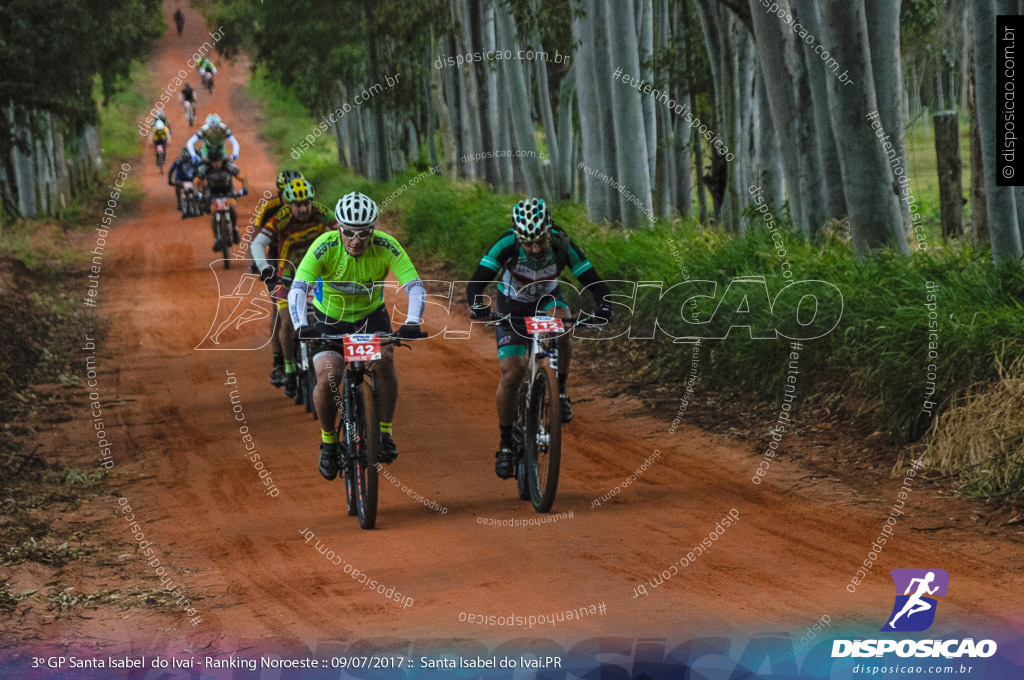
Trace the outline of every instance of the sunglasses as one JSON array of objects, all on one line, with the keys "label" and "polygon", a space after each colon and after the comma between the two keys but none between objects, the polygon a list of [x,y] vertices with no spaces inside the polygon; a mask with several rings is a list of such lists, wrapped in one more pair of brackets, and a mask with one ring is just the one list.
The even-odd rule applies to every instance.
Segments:
[{"label": "sunglasses", "polygon": [[351,239],[368,240],[374,231],[372,227],[368,229],[354,230],[347,229],[342,227],[341,231],[344,237]]}]

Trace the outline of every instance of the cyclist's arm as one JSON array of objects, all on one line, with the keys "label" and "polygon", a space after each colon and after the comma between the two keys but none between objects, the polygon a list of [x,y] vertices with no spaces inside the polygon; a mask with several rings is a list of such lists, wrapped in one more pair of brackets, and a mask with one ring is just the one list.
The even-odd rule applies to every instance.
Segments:
[{"label": "cyclist's arm", "polygon": [[411,324],[422,324],[423,320],[423,313],[425,306],[426,291],[421,279],[417,278],[403,285],[403,289],[406,290],[409,299],[406,314],[407,318],[406,323]]},{"label": "cyclist's arm", "polygon": [[481,262],[468,283],[466,290],[468,303],[472,307],[478,297],[494,279],[498,271]]},{"label": "cyclist's arm", "polygon": [[239,155],[239,145],[236,139],[233,134],[228,136],[226,141],[230,142],[232,145],[232,153],[235,158]]},{"label": "cyclist's arm", "polygon": [[195,150],[195,145],[200,139],[200,134],[201,130],[193,134],[186,143],[186,147],[191,155],[194,157],[198,156]]},{"label": "cyclist's arm", "polygon": [[321,275],[321,264],[317,257],[315,247],[319,242],[319,238],[306,252],[295,272],[293,281],[287,297],[290,317],[294,328],[298,330],[308,324],[306,312],[307,306],[307,292],[314,288],[316,282]]},{"label": "cyclist's arm", "polygon": [[307,300],[307,291],[313,288],[313,284],[299,279],[295,279],[290,287],[288,295],[288,306],[291,319],[294,329],[298,330],[307,325],[308,323],[306,312]]},{"label": "cyclist's arm", "polygon": [[491,246],[481,259],[467,287],[467,299],[471,308],[474,304],[476,299],[493,280],[502,268],[502,264],[515,254],[518,248],[514,234],[511,230],[507,230]]},{"label": "cyclist's arm", "polygon": [[250,249],[257,266],[261,269],[268,264],[266,260],[266,248],[272,244],[271,238],[262,232],[252,241]]}]

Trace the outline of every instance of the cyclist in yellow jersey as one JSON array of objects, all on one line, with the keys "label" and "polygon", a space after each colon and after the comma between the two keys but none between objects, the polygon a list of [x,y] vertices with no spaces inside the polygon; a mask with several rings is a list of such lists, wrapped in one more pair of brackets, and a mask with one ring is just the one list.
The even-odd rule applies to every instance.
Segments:
[{"label": "cyclist in yellow jersey", "polygon": [[[283,193],[285,186],[294,179],[303,179],[303,175],[299,172],[294,170],[285,170],[278,174],[276,180],[277,196],[262,204],[258,208],[254,220],[258,231],[264,229],[271,218],[284,206]],[[278,326],[278,309],[275,304],[271,309],[270,323],[272,358],[272,371],[270,375],[271,383],[276,387],[282,387],[286,381],[284,358]],[[275,243],[271,243],[265,254],[265,260],[274,262],[279,258],[279,249]],[[260,274],[260,268],[254,258],[253,262],[250,266],[250,271],[255,274]],[[273,293],[274,285],[268,281],[268,290]],[[255,257],[254,246],[249,252]]]},{"label": "cyclist in yellow jersey", "polygon": [[[306,325],[306,291],[315,289],[314,305],[316,316],[315,334],[337,334],[391,332],[391,321],[384,302],[382,283],[390,271],[408,294],[407,318],[397,333],[404,338],[424,337],[420,330],[425,300],[425,289],[409,257],[397,240],[389,234],[374,231],[379,209],[374,201],[361,193],[353,192],[340,199],[334,208],[338,227],[320,236],[310,247],[297,270],[288,297],[291,320],[297,331]],[[316,410],[321,422],[320,473],[330,481],[337,476],[338,441],[334,427],[337,411],[330,385],[339,387],[343,381],[344,361],[338,341],[322,341],[314,344],[313,349],[317,383],[314,395]],[[397,380],[393,360],[393,346],[382,347],[382,358],[375,363],[381,426],[381,462],[392,463],[398,454],[391,432],[397,398]]]},{"label": "cyclist in yellow jersey", "polygon": [[[314,187],[302,177],[291,181],[284,187],[283,198],[286,203],[268,222],[257,238],[253,242],[253,256],[260,271],[260,278],[268,284],[273,281],[279,282],[271,295],[279,310],[287,308],[288,289],[294,277],[295,263],[300,262],[313,241],[328,230],[333,230],[333,220],[329,208],[312,200],[315,195]],[[285,378],[284,387],[285,396],[291,398],[296,396],[298,389],[295,338],[294,329],[288,324],[280,324],[278,334],[283,352]],[[273,264],[267,262],[264,257],[265,247],[275,244],[279,252],[279,259]]]}]

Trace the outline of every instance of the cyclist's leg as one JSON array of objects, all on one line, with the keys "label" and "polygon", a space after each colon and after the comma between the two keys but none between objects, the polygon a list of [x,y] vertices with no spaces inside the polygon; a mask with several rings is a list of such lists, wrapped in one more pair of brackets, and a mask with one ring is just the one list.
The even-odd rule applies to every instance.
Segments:
[{"label": "cyclist's leg", "polygon": [[[567,383],[571,361],[571,332],[565,332],[558,339],[558,370],[557,381],[562,421],[568,423],[573,419],[574,415],[569,397],[567,393]],[[571,311],[559,287],[552,296],[548,296],[544,299],[541,311],[546,315],[564,319],[571,318]]]},{"label": "cyclist's leg", "polygon": [[[283,353],[285,378],[284,388],[286,396],[293,397],[297,388],[297,374],[298,368],[296,364],[295,339],[296,332],[290,321],[289,323],[279,323],[278,338]],[[282,300],[278,297],[277,304],[279,316],[285,319],[289,318],[287,300]],[[275,292],[277,296],[287,295],[287,289],[280,284]]]},{"label": "cyclist's leg", "polygon": [[501,376],[496,394],[499,425],[503,431],[513,425],[516,413],[517,404],[516,402],[518,389],[524,377],[527,361],[525,347],[518,345],[505,347],[506,354],[502,354],[504,348],[499,348],[499,365],[501,372]]},{"label": "cyclist's leg", "polygon": [[[341,399],[341,388],[345,363],[340,349],[324,349],[315,355],[313,361],[317,379],[317,383],[314,392],[314,400],[322,431],[333,433]],[[313,347],[321,347],[320,342]]]}]

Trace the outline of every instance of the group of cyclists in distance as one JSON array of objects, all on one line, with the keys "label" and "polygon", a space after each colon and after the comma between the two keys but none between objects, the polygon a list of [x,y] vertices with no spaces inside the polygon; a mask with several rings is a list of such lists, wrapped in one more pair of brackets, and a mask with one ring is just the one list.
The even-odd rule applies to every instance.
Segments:
[{"label": "group of cyclists in distance", "polygon": [[[426,289],[407,252],[395,237],[378,229],[378,203],[360,192],[348,193],[336,201],[333,210],[317,201],[314,186],[296,170],[284,170],[276,177],[277,195],[261,206],[255,218],[259,233],[250,246],[254,271],[267,286],[274,303],[271,320],[272,384],[291,399],[297,394],[299,366],[295,352],[295,337],[311,338],[316,382],[312,400],[321,426],[318,471],[328,481],[336,478],[345,453],[336,429],[338,402],[332,392],[342,384],[345,362],[341,334],[393,332],[380,283],[393,274],[407,295],[405,319],[395,334],[402,339],[421,338]],[[593,293],[597,320],[610,321],[612,314],[608,286],[564,229],[553,224],[551,213],[544,199],[530,198],[513,205],[510,225],[484,254],[466,291],[472,321],[490,321],[498,315],[570,317],[570,309],[557,279],[566,268]],[[517,390],[527,366],[527,339],[511,329],[498,328],[496,336],[500,376],[496,397],[499,426],[499,441],[494,471],[502,479],[513,478],[513,429]],[[380,432],[380,463],[394,463],[399,453],[392,433],[398,393],[393,345],[385,345],[375,366]],[[569,372],[570,334],[560,336],[558,388],[561,422],[570,422],[574,414],[566,388]],[[497,278],[497,310],[484,301],[483,290]]]}]

